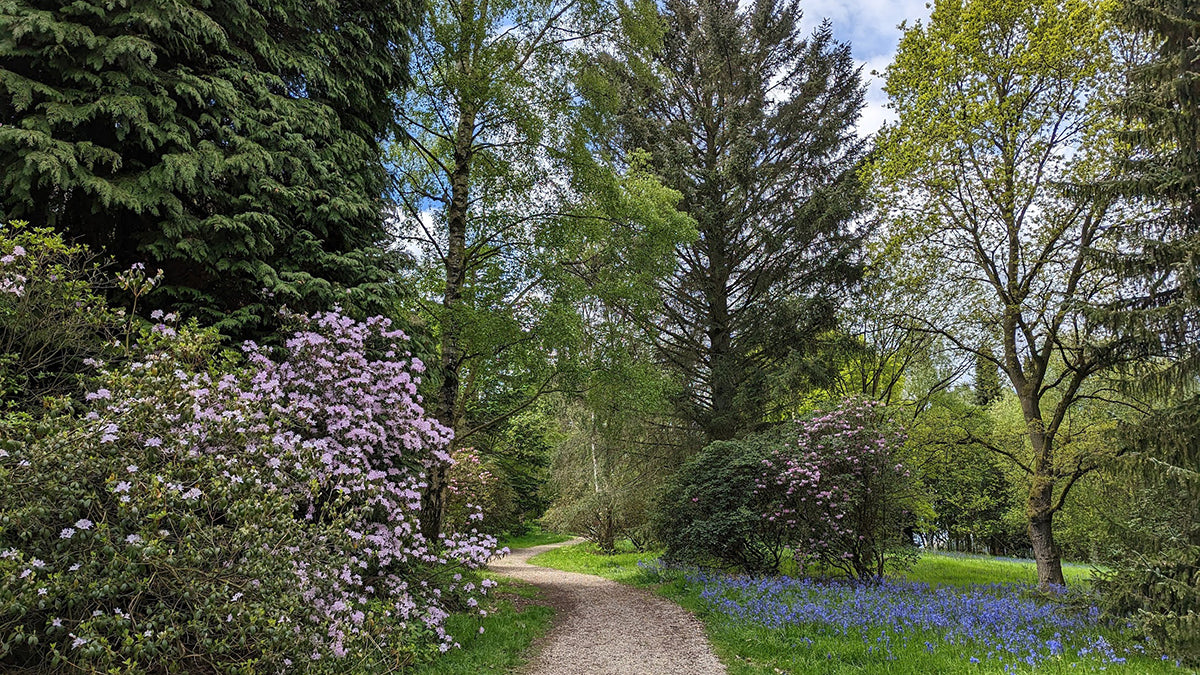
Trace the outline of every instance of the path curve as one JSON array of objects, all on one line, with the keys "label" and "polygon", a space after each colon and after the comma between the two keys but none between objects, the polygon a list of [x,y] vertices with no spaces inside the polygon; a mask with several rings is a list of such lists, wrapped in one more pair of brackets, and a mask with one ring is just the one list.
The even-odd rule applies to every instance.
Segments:
[{"label": "path curve", "polygon": [[533,584],[541,589],[546,600],[556,611],[553,628],[534,647],[537,654],[522,672],[531,675],[722,675],[727,671],[709,648],[701,622],[673,602],[638,589],[592,575],[561,571],[528,564],[531,557],[554,548],[582,542],[576,539],[567,542],[520,549],[501,559],[490,562],[489,567],[493,572]]}]

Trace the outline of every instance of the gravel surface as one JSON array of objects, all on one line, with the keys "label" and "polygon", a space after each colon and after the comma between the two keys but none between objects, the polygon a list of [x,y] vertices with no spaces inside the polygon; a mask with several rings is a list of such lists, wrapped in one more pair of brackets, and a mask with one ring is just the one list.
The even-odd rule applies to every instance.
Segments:
[{"label": "gravel surface", "polygon": [[528,559],[549,549],[580,542],[574,541],[522,549],[489,564],[489,568],[496,573],[531,583],[542,589],[545,600],[556,610],[554,625],[548,634],[534,646],[536,655],[523,672],[529,675],[710,675],[725,674],[725,669],[709,648],[702,625],[695,617],[674,603],[644,591],[591,575],[561,571],[527,564]]}]

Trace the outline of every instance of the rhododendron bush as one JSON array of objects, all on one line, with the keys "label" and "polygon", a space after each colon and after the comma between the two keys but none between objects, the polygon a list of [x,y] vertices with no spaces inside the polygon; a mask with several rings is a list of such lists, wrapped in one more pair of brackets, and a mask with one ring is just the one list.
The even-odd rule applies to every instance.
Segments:
[{"label": "rhododendron bush", "polygon": [[882,577],[889,560],[902,567],[916,552],[907,546],[903,531],[915,521],[906,503],[914,497],[911,474],[900,458],[906,435],[890,427],[883,405],[873,401],[846,400],[836,408],[799,422],[796,441],[788,441],[761,460],[761,472],[754,489],[763,519],[791,549],[801,567],[815,562],[857,578]]},{"label": "rhododendron bush", "polygon": [[362,323],[333,312],[295,319],[299,329],[280,347],[270,350],[247,344],[242,358],[221,351],[213,334],[163,318],[120,365],[102,370],[82,412],[65,409],[49,415],[26,438],[5,438],[0,454],[0,665],[48,665],[92,671],[225,671],[234,666],[270,672],[389,665],[402,665],[454,644],[441,625],[450,608],[475,604],[485,588],[461,573],[479,568],[494,550],[494,539],[474,532],[452,533],[435,543],[424,540],[416,519],[425,472],[433,462],[446,462],[450,432],[425,414],[416,388],[424,366],[403,349],[407,338],[380,317]]},{"label": "rhododendron bush", "polygon": [[900,458],[905,436],[892,428],[883,407],[868,401],[847,400],[835,408],[745,439],[712,443],[684,466],[664,495],[656,521],[657,536],[667,545],[666,559],[688,563],[711,564],[753,572],[776,572],[789,550],[802,567],[815,564],[827,572],[838,571],[856,578],[879,577],[889,563],[900,566],[912,558],[913,550],[905,544],[904,529],[914,523],[908,504],[913,497],[912,477]]}]

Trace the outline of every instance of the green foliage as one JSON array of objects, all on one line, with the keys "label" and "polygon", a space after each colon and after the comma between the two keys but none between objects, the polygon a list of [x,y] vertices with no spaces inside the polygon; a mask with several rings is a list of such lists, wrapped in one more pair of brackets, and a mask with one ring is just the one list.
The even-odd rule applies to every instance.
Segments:
[{"label": "green foliage", "polygon": [[[922,289],[924,310],[910,316],[924,330],[938,334],[969,358],[985,361],[1002,370],[1018,399],[1030,455],[996,447],[1028,475],[1026,506],[1031,542],[1046,584],[1063,582],[1052,522],[1076,483],[1112,457],[1106,446],[1096,443],[1066,444],[1075,420],[1103,379],[1137,350],[1137,345],[1089,318],[1089,311],[1125,291],[1111,268],[1091,263],[1092,251],[1120,249],[1122,209],[1109,197],[1071,188],[1108,173],[1116,144],[1104,105],[1121,81],[1112,67],[1117,47],[1111,31],[1110,0],[938,0],[929,19],[906,28],[893,63],[887,68],[885,88],[900,119],[881,133],[874,169],[889,220],[888,258]],[[1089,457],[1086,449],[1103,450]]]},{"label": "green foliage", "polygon": [[781,428],[735,441],[720,441],[711,444],[684,464],[669,484],[660,501],[655,517],[656,538],[666,546],[665,557],[670,560],[710,564],[756,572],[778,569],[788,542],[783,531],[764,518],[764,500],[756,496],[756,486],[761,480],[763,463],[785,445],[789,429],[784,424]]},{"label": "green foliage", "polygon": [[111,354],[121,321],[120,312],[109,311],[104,299],[97,292],[107,281],[96,258],[81,245],[67,245],[59,234],[44,228],[30,228],[26,223],[14,222],[0,225],[0,401],[0,412],[32,412],[41,407],[43,397],[79,394],[78,377],[86,371],[85,359],[101,359]]},{"label": "green foliage", "polygon": [[[407,280],[417,290],[416,309],[439,340],[435,416],[456,432],[456,443],[473,443],[491,457],[491,448],[514,447],[503,438],[505,422],[548,392],[575,389],[588,370],[579,357],[588,319],[583,315],[598,297],[621,297],[644,303],[646,280],[659,278],[677,243],[691,236],[690,221],[675,210],[679,194],[664,188],[632,152],[616,157],[593,156],[586,107],[576,85],[584,39],[603,39],[613,27],[610,5],[601,2],[559,3],[549,0],[447,0],[429,3],[414,49],[414,81],[398,112],[406,135],[392,147],[390,161],[401,206],[398,235],[418,252],[417,264]],[[422,522],[435,529],[441,518],[442,477],[433,473]],[[517,511],[541,510],[528,479],[515,470],[505,473],[527,484],[514,486]],[[478,441],[475,434],[491,434],[492,440]]]},{"label": "green foliage", "polygon": [[612,552],[619,538],[629,538],[643,549],[651,543],[650,515],[666,480],[678,471],[680,464],[696,446],[695,435],[672,423],[670,396],[674,390],[667,374],[655,366],[641,343],[629,340],[618,322],[597,322],[589,333],[587,361],[595,367],[588,375],[586,394],[564,402],[558,414],[562,437],[555,447],[550,486],[556,497],[544,521],[555,529],[585,534],[605,551]]},{"label": "green foliage", "polygon": [[634,409],[597,407],[599,411],[576,403],[566,406],[562,421],[565,438],[555,447],[551,485],[556,498],[542,521],[554,530],[582,533],[607,553],[614,553],[617,540],[628,538],[644,549],[650,542],[649,519],[662,477],[670,474],[678,467],[668,461],[672,453],[657,444],[637,415],[645,412]]},{"label": "green foliage", "polygon": [[1105,534],[1115,535],[1119,544],[1108,551],[1112,573],[1105,576],[1101,585],[1113,614],[1132,621],[1163,649],[1193,664],[1200,663],[1200,495],[1200,472],[1176,463],[1186,453],[1197,453],[1200,436],[1180,433],[1184,430],[1200,428],[1200,406],[1195,398],[1150,415],[1140,426],[1126,428],[1125,440],[1136,450],[1128,468],[1138,488],[1129,500],[1128,509],[1120,513]]},{"label": "green foliage", "polygon": [[905,569],[915,553],[906,534],[916,523],[914,479],[900,454],[904,439],[878,402],[848,400],[826,412],[816,411],[808,418],[743,440],[712,443],[681,468],[660,500],[656,522],[657,538],[668,547],[665,556],[673,561],[738,569],[753,573],[778,571],[786,549],[803,568],[809,564],[857,579],[881,578],[887,570]]},{"label": "green foliage", "polygon": [[1141,340],[1146,347],[1135,388],[1154,397],[1156,410],[1143,421],[1122,428],[1122,443],[1135,455],[1133,469],[1142,485],[1127,515],[1114,529],[1125,539],[1106,585],[1114,612],[1129,616],[1166,649],[1194,663],[1200,663],[1200,398],[1196,392],[1196,376],[1200,369],[1200,350],[1194,333],[1200,307],[1197,261],[1200,257],[1200,145],[1200,67],[1197,61],[1200,14],[1194,4],[1149,0],[1120,1],[1117,18],[1142,49],[1142,60],[1129,70],[1130,91],[1115,105],[1126,121],[1119,136],[1125,144],[1116,178],[1098,184],[1098,190],[1114,193],[1146,207],[1126,230],[1129,239],[1116,251],[1097,251],[1100,263],[1117,268],[1137,294],[1107,308],[1103,318],[1122,333]]},{"label": "green foliage", "polygon": [[964,400],[968,392],[952,391],[931,398],[929,406],[909,427],[909,453],[922,485],[922,496],[927,505],[921,529],[927,541],[947,545],[958,550],[985,551],[998,555],[1027,551],[1028,535],[1022,518],[1010,518],[1015,512],[1019,515],[1021,499],[1019,485],[1003,463],[1004,458],[988,446],[995,441],[995,415],[1001,412],[997,409],[979,408]]},{"label": "green foliage", "polygon": [[538,604],[537,589],[513,580],[501,579],[486,601],[480,605],[486,616],[478,612],[455,613],[446,619],[447,629],[458,638],[459,646],[454,649],[412,669],[413,675],[471,675],[493,673],[498,675],[516,672],[522,665],[534,641],[550,629],[555,612],[552,608]]},{"label": "green foliage", "polygon": [[351,5],[334,1],[254,0],[247,2],[114,4],[93,0],[68,4],[5,0],[0,6],[0,215],[47,225],[127,266],[140,262],[165,269],[165,284],[151,304],[192,315],[224,332],[245,335],[269,326],[281,304],[300,310],[341,304],[375,308],[391,294],[385,262],[374,247],[382,242],[385,181],[378,144],[391,127],[395,92],[405,79],[408,33],[417,20],[416,4],[405,0],[369,0]]},{"label": "green foliage", "polygon": [[[652,170],[683,197],[678,207],[694,219],[700,236],[675,255],[673,273],[656,284],[660,302],[649,308],[626,309],[625,315],[656,348],[655,358],[671,371],[680,388],[675,412],[705,433],[708,441],[733,439],[792,408],[818,336],[834,326],[838,289],[858,278],[862,229],[852,225],[863,210],[863,191],[855,169],[864,152],[864,144],[851,131],[863,102],[863,85],[848,46],[836,43],[827,23],[808,36],[801,34],[799,4],[793,0],[761,0],[745,4],[732,0],[669,0],[647,21],[628,20],[630,40],[618,40],[598,54],[585,94],[602,103],[612,133],[599,147],[617,157],[638,149],[649,152]],[[630,2],[623,6],[634,18],[652,3]]]}]

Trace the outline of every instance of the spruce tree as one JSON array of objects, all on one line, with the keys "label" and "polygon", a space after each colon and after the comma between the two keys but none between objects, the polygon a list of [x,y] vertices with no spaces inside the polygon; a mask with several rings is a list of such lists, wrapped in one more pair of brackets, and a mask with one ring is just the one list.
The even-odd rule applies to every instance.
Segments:
[{"label": "spruce tree", "polygon": [[126,265],[139,262],[165,270],[165,287],[156,300],[239,336],[257,332],[278,304],[303,309],[331,304],[369,305],[387,294],[386,279],[377,247],[382,241],[385,183],[379,145],[394,120],[393,96],[405,79],[408,36],[418,16],[413,0],[268,0],[181,2],[82,0],[0,0],[0,216],[52,227]]},{"label": "spruce tree", "polygon": [[1178,0],[1123,0],[1118,14],[1124,26],[1147,43],[1151,57],[1131,71],[1131,89],[1118,105],[1127,122],[1124,138],[1132,151],[1124,161],[1119,179],[1104,187],[1145,206],[1147,216],[1130,228],[1130,241],[1101,260],[1125,273],[1127,283],[1137,291],[1129,301],[1113,307],[1107,316],[1116,328],[1143,341],[1147,368],[1138,384],[1142,392],[1160,400],[1160,408],[1139,424],[1126,428],[1125,438],[1151,489],[1142,492],[1142,503],[1128,521],[1131,549],[1115,564],[1107,595],[1116,610],[1135,616],[1144,631],[1181,656],[1200,663],[1200,396],[1195,385],[1200,374],[1200,277],[1196,268],[1200,255],[1200,5]]},{"label": "spruce tree", "polygon": [[609,84],[601,93],[617,101],[618,142],[626,149],[647,149],[663,182],[684,195],[679,207],[696,220],[699,237],[694,243],[679,248],[674,276],[662,286],[660,311],[640,318],[662,361],[676,375],[685,393],[679,404],[680,416],[713,440],[726,440],[782,415],[797,388],[783,382],[783,373],[795,373],[813,351],[816,336],[834,327],[839,291],[858,277],[861,233],[853,224],[864,208],[862,187],[855,171],[865,149],[854,130],[863,102],[864,87],[848,46],[834,41],[828,23],[806,37],[800,30],[800,8],[796,0],[667,0],[661,10],[662,41],[657,47],[619,46],[604,56]]}]

